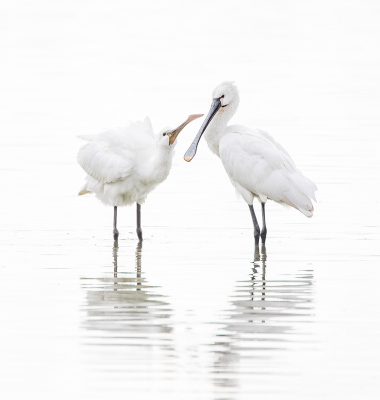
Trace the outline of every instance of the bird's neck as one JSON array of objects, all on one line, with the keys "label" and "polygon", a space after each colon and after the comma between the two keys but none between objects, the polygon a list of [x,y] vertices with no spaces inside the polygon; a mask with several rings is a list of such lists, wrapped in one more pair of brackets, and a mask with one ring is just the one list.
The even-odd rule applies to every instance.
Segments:
[{"label": "bird's neck", "polygon": [[157,146],[156,152],[151,162],[151,169],[150,174],[151,178],[154,182],[159,183],[163,182],[168,176],[172,165],[172,161],[174,154],[174,146]]},{"label": "bird's neck", "polygon": [[231,102],[225,109],[223,108],[220,109],[210,123],[206,130],[204,134],[206,140],[209,147],[213,153],[220,157],[219,152],[219,143],[220,141],[226,133],[227,124],[233,116],[238,108],[239,100],[237,97],[232,104]]}]

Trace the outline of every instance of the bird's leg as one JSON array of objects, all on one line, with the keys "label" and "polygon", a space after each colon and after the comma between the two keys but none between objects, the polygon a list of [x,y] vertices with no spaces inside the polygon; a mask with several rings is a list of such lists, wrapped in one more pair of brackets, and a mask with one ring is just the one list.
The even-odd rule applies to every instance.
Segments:
[{"label": "bird's leg", "polygon": [[249,205],[249,207],[251,214],[252,219],[254,227],[254,231],[255,245],[258,246],[260,234],[260,229],[254,210],[253,205]]},{"label": "bird's leg", "polygon": [[141,225],[141,205],[138,203],[136,203],[137,219],[137,227],[136,231],[138,238],[140,242],[143,241]]},{"label": "bird's leg", "polygon": [[118,240],[119,232],[117,229],[117,206],[114,206],[114,215],[113,230],[114,240],[116,241]]},{"label": "bird's leg", "polygon": [[267,232],[265,216],[265,203],[261,203],[262,209],[262,224],[263,222],[261,233],[262,245],[265,245],[266,238]]}]

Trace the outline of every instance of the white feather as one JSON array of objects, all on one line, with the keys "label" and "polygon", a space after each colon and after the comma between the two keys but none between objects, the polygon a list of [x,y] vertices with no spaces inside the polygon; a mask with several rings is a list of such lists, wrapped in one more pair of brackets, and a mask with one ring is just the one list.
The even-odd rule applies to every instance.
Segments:
[{"label": "white feather", "polygon": [[239,103],[239,96],[236,86],[229,82],[224,82],[213,91],[213,98],[220,98],[223,106],[217,113],[205,131],[205,138],[211,150],[219,156],[228,175],[237,192],[241,194],[244,200],[251,205],[255,196],[264,204],[268,199],[294,207],[308,217],[312,216],[313,206],[311,199],[316,200],[314,193],[317,189],[316,185],[299,171],[288,152],[270,135],[266,132],[258,129],[254,130],[240,125],[227,126],[228,122],[236,111]]},{"label": "white feather", "polygon": [[142,204],[148,193],[167,177],[170,171],[174,145],[169,147],[168,138],[158,137],[154,134],[149,117],[142,122],[133,122],[127,127],[111,130],[95,135],[86,135],[81,137],[90,142],[80,148],[77,158],[78,162],[87,174],[85,185],[81,189],[80,194],[93,193],[104,203],[115,206],[129,205],[135,202]]},{"label": "white feather", "polygon": [[147,195],[160,183],[166,179],[170,171],[176,143],[176,137],[187,124],[202,115],[191,115],[184,123],[174,130],[168,128],[155,135],[150,121],[148,117],[141,122],[133,122],[128,127],[111,130],[95,135],[86,135],[81,137],[89,142],[80,148],[77,158],[78,162],[87,174],[86,181],[78,195],[93,193],[105,204],[116,206],[130,205],[135,202],[143,204]]}]

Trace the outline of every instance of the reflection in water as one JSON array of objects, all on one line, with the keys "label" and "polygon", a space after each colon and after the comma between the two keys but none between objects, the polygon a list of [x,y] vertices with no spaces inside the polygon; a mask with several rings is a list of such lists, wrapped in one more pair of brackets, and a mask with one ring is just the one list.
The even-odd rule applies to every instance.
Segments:
[{"label": "reflection in water", "polygon": [[[87,313],[84,326],[88,333],[86,344],[98,346],[96,352],[92,353],[94,357],[101,352],[102,347],[108,347],[102,358],[103,367],[107,365],[107,359],[111,367],[116,368],[115,357],[120,360],[119,367],[136,368],[140,365],[144,366],[147,362],[151,361],[151,354],[153,350],[162,358],[169,356],[173,353],[171,336],[172,328],[169,321],[171,314],[171,309],[163,296],[154,292],[160,288],[149,285],[143,275],[141,266],[142,244],[138,244],[135,253],[136,266],[134,272],[123,271],[118,262],[118,255],[119,249],[116,241],[113,248],[113,270],[108,270],[104,277],[83,279],[83,287],[87,292],[85,309]],[[110,352],[110,347],[115,346],[114,353]],[[128,362],[133,360],[133,365]]]},{"label": "reflection in water", "polygon": [[[216,373],[214,381],[217,386],[237,387],[241,384],[233,378],[239,370],[239,377],[246,375],[272,373],[276,373],[276,366],[284,350],[291,349],[292,343],[296,343],[300,351],[302,344],[309,341],[308,332],[305,328],[312,318],[313,270],[300,270],[293,274],[283,270],[277,275],[269,273],[267,265],[267,254],[265,246],[261,246],[261,254],[258,246],[256,246],[252,271],[248,279],[238,282],[231,304],[233,308],[227,311],[227,321],[221,332],[217,336],[214,349],[215,357],[213,372]],[[270,365],[270,369],[265,369],[265,365]],[[269,360],[269,364],[264,362]]]},{"label": "reflection in water", "polygon": [[[122,266],[117,242],[112,249],[113,267],[109,266],[104,276],[83,280],[83,287],[86,291],[85,320],[83,324],[86,331],[84,350],[90,369],[96,372],[111,371],[114,381],[125,382],[136,391],[144,391],[144,387],[138,384],[142,381],[148,381],[157,388],[165,381],[177,381],[180,391],[196,378],[197,384],[205,390],[213,390],[220,398],[227,399],[229,395],[240,392],[247,393],[257,391],[257,381],[274,374],[293,374],[298,371],[290,370],[287,355],[296,355],[310,344],[310,332],[307,328],[312,320],[313,298],[313,275],[311,270],[296,270],[290,266],[284,270],[284,264],[280,262],[280,268],[274,263],[268,266],[266,247],[256,248],[251,272],[247,278],[237,283],[229,308],[224,314],[224,318],[216,321],[220,328],[205,330],[198,336],[202,323],[188,323],[188,320],[173,316],[173,312],[165,297],[159,294],[160,288],[149,285],[144,276],[142,265],[142,247],[139,243],[135,252],[135,268],[133,272]],[[210,343],[211,352],[203,352],[205,343]],[[185,372],[178,376],[178,371]]]}]

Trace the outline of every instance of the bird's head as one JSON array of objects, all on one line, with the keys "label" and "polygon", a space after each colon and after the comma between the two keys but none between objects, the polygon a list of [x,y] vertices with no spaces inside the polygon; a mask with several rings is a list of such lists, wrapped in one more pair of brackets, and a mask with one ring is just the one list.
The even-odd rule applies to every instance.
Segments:
[{"label": "bird's head", "polygon": [[160,145],[165,146],[172,146],[176,144],[176,140],[179,134],[185,127],[187,125],[192,121],[204,115],[202,114],[198,114],[194,115],[190,115],[185,122],[184,122],[176,128],[175,129],[165,128],[159,133],[157,139]]},{"label": "bird's head", "polygon": [[212,95],[213,100],[220,100],[220,108],[217,110],[220,112],[229,111],[230,106],[237,106],[239,101],[239,97],[238,90],[234,82],[230,81],[223,82],[214,89]]},{"label": "bird's head", "polygon": [[239,102],[239,95],[237,87],[230,81],[223,82],[215,88],[212,95],[213,99],[210,110],[193,142],[185,154],[184,158],[188,163],[195,156],[198,144],[204,132],[209,124],[216,115],[218,116],[218,122],[225,127],[238,108]]}]

